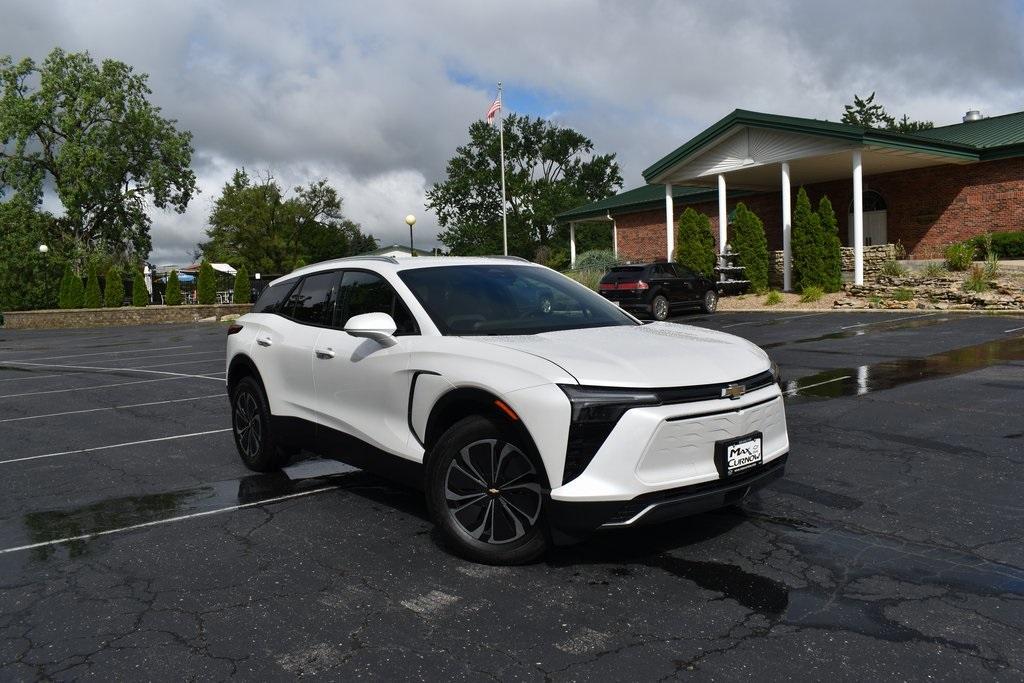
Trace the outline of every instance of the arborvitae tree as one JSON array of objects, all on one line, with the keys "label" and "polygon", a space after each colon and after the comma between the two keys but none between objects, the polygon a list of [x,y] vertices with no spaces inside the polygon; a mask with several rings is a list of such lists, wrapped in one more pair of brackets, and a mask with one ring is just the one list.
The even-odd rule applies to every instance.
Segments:
[{"label": "arborvitae tree", "polygon": [[176,306],[181,304],[182,298],[181,290],[178,275],[176,270],[172,270],[168,278],[167,285],[165,290],[164,299],[165,304],[171,306]]},{"label": "arborvitae tree", "polygon": [[233,302],[237,304],[246,304],[250,303],[251,295],[251,287],[247,270],[243,264],[236,272],[233,291]]},{"label": "arborvitae tree", "polygon": [[144,274],[141,269],[135,269],[132,283],[132,305],[136,307],[144,307],[149,305],[150,299],[148,291],[145,284]]},{"label": "arborvitae tree", "polygon": [[202,304],[214,304],[216,301],[216,289],[215,272],[209,262],[204,259],[201,264],[197,279],[197,303]]},{"label": "arborvitae tree", "polygon": [[711,231],[709,217],[703,213],[699,213],[691,207],[687,207],[679,218],[675,255],[675,260],[681,265],[697,273],[709,276],[713,274],[715,263],[715,244],[714,237]]},{"label": "arborvitae tree", "polygon": [[73,309],[82,308],[84,300],[84,289],[80,278],[74,271],[70,264],[66,266],[60,287],[59,300],[59,306],[63,309]]},{"label": "arborvitae tree", "polygon": [[737,263],[745,268],[745,276],[751,283],[751,288],[756,292],[766,291],[768,287],[768,255],[767,242],[762,221],[740,201],[735,209],[733,227],[732,249],[738,253]]},{"label": "arborvitae tree", "polygon": [[85,289],[84,304],[84,308],[100,308],[102,305],[102,296],[98,278],[95,266],[90,266],[88,270],[88,275],[87,284]]},{"label": "arborvitae tree", "polygon": [[842,262],[841,243],[838,228],[838,222],[832,205],[827,196],[822,196],[817,211],[821,224],[821,228],[824,236],[823,269],[825,280],[823,288],[827,291],[832,292],[839,291],[842,287]]},{"label": "arborvitae tree", "polygon": [[106,274],[104,293],[104,306],[114,308],[123,306],[125,292],[122,278],[122,274],[116,266],[111,266]]},{"label": "arborvitae tree", "polygon": [[823,261],[824,237],[820,219],[813,211],[806,191],[801,187],[798,192],[792,219],[792,262],[793,284],[798,291],[803,291],[804,287],[814,286],[824,288],[824,265]]}]

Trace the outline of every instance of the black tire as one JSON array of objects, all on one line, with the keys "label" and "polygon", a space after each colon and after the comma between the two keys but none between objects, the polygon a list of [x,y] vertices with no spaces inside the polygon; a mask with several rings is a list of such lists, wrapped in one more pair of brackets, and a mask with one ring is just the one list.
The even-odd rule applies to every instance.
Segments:
[{"label": "black tire", "polygon": [[243,377],[235,387],[231,396],[232,427],[237,450],[243,462],[249,469],[259,472],[275,472],[288,463],[291,455],[286,449],[278,446],[270,427],[270,410],[262,388],[253,377]]},{"label": "black tire", "polygon": [[669,303],[667,299],[664,295],[658,294],[653,299],[651,305],[651,314],[654,319],[660,321],[666,320],[669,316]]},{"label": "black tire", "polygon": [[523,564],[536,560],[546,551],[549,543],[543,514],[548,490],[546,477],[531,447],[523,437],[485,417],[472,416],[459,421],[443,434],[431,451],[426,474],[426,495],[429,512],[451,550],[465,558],[480,563],[499,565]]},{"label": "black tire", "polygon": [[713,290],[708,290],[704,295],[701,306],[703,312],[710,314],[716,312],[718,301],[718,294]]}]

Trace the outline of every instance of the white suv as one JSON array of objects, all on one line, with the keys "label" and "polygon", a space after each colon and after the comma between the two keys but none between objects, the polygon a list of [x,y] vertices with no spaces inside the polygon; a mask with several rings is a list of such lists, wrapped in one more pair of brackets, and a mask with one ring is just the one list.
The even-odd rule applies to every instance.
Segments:
[{"label": "white suv", "polygon": [[270,283],[250,312],[228,329],[227,378],[236,444],[246,466],[258,471],[276,470],[301,448],[423,487],[430,513],[452,549],[469,558],[486,563],[521,563],[537,558],[550,543],[572,543],[600,528],[625,527],[669,519],[739,502],[748,492],[783,474],[789,443],[777,368],[760,348],[737,337],[696,327],[667,323],[644,324],[589,289],[549,269],[516,258],[368,257],[335,260],[305,267]]}]

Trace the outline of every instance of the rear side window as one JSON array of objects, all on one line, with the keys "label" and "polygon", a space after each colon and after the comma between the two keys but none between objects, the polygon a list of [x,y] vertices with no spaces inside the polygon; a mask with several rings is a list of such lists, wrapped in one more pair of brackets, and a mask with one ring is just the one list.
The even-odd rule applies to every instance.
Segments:
[{"label": "rear side window", "polygon": [[253,312],[258,313],[277,313],[281,304],[295,283],[294,279],[267,287],[260,295],[253,307]]},{"label": "rear side window", "polygon": [[404,303],[391,286],[381,277],[373,273],[358,271],[349,271],[344,274],[341,290],[341,307],[336,326],[341,329],[352,316],[375,312],[388,313],[396,323],[396,336],[403,335],[418,334],[419,330],[415,320]]},{"label": "rear side window", "polygon": [[334,271],[311,274],[304,278],[289,298],[282,312],[297,322],[316,325],[329,325],[333,317],[337,293],[338,273]]}]

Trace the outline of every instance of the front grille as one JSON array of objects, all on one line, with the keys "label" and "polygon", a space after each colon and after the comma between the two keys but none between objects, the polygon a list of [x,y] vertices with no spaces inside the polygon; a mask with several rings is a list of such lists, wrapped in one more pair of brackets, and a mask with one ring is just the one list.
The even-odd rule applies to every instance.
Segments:
[{"label": "front grille", "polygon": [[733,385],[742,385],[747,393],[769,386],[773,383],[774,379],[770,371],[763,372],[734,382],[685,387],[658,389],[654,390],[659,399],[661,404],[672,404],[719,399],[724,397],[723,391]]}]

